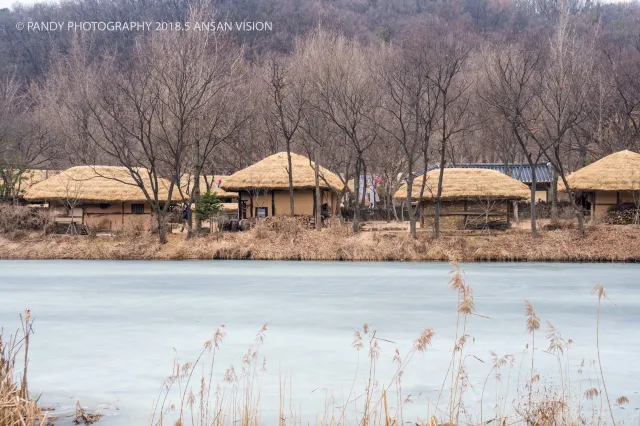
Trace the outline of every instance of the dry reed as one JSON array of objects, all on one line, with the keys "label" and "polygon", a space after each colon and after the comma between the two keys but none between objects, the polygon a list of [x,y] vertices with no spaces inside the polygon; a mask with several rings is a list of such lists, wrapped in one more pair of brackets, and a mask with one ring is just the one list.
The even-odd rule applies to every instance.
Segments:
[{"label": "dry reed", "polygon": [[[25,317],[21,317],[22,323],[22,328],[18,334],[9,337],[7,341],[3,340],[2,332],[0,329],[0,426],[44,426],[50,423],[47,413],[42,411],[38,406],[37,402],[30,397],[27,384],[27,373],[29,349],[29,337],[32,333],[32,321],[29,310],[25,310]],[[19,361],[22,369],[22,378],[17,375],[16,365]]]},{"label": "dry reed", "polygon": [[[545,352],[555,356],[558,368],[555,375],[543,378],[534,365],[535,336],[542,322],[532,305],[525,300],[525,330],[531,334],[531,368],[523,375],[528,378],[521,387],[519,371],[516,389],[509,389],[515,357],[509,354],[501,355],[491,352],[490,367],[482,388],[479,418],[468,409],[466,392],[472,388],[465,361],[474,355],[466,353],[465,347],[474,339],[466,333],[467,323],[477,316],[472,289],[466,282],[460,264],[452,261],[450,287],[457,295],[455,334],[452,343],[451,360],[436,402],[427,398],[426,417],[411,418],[404,408],[414,401],[402,391],[402,378],[405,370],[418,353],[428,353],[435,335],[433,328],[426,328],[403,357],[397,348],[393,355],[393,362],[397,367],[393,376],[384,382],[376,375],[382,352],[380,341],[392,342],[378,337],[377,331],[366,324],[354,332],[352,346],[359,356],[366,355],[365,376],[360,389],[357,384],[359,362],[351,386],[341,399],[328,394],[323,411],[316,414],[316,426],[399,426],[409,423],[419,426],[490,425],[556,426],[603,425],[603,409],[588,412],[581,403],[583,399],[595,404],[609,398],[600,389],[600,384],[583,392],[571,384],[569,351],[572,341],[564,338],[558,329],[548,322],[545,336],[548,346]],[[265,325],[244,357],[239,374],[233,367],[227,369],[220,383],[216,384],[213,375],[216,354],[226,334],[222,329],[215,330],[213,338],[205,342],[203,350],[194,362],[181,365],[177,362],[173,373],[165,382],[155,403],[151,420],[151,426],[172,425],[256,426],[261,423],[260,386],[265,361],[259,362],[259,348],[264,342]],[[279,378],[278,426],[305,424],[293,407],[291,385],[287,391],[286,380]],[[495,406],[488,420],[482,410],[484,393],[492,378],[494,382]],[[596,329],[596,348],[598,360],[591,363],[598,379],[604,380],[599,358],[598,325]],[[593,290],[598,296],[598,312],[601,299],[607,297],[600,285]],[[630,402],[626,395],[616,398],[617,407]],[[198,381],[192,377],[197,368],[206,364]],[[577,373],[582,376],[585,364],[583,360]],[[609,405],[611,421],[615,424],[612,409]],[[175,404],[169,401],[170,396],[179,399]],[[526,359],[529,344],[521,357]],[[388,403],[395,400],[395,408]]]}]

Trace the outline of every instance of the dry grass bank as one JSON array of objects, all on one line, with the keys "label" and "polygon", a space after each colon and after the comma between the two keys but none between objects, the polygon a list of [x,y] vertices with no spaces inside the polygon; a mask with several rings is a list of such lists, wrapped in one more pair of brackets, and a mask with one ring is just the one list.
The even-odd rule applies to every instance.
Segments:
[{"label": "dry grass bank", "polygon": [[146,260],[221,259],[383,261],[446,261],[452,259],[467,261],[572,261],[631,262],[640,261],[640,226],[599,225],[588,228],[586,238],[581,238],[577,230],[569,229],[542,231],[539,239],[533,240],[527,231],[516,229],[504,232],[444,235],[440,240],[433,240],[427,232],[421,233],[417,240],[412,240],[405,231],[373,231],[354,234],[345,227],[331,228],[320,231],[306,230],[293,224],[284,223],[276,227],[258,227],[247,232],[231,233],[202,237],[186,241],[183,234],[171,234],[167,245],[161,246],[154,235],[145,234],[136,236],[96,237],[44,236],[35,233],[16,236],[0,235],[0,259],[91,259]]}]

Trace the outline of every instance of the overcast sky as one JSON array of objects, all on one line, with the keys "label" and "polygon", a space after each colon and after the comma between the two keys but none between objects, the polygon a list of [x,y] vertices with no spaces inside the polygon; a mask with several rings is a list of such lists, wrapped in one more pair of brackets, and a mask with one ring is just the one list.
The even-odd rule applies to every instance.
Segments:
[{"label": "overcast sky", "polygon": [[[0,0],[0,8],[11,8],[16,2],[16,0]],[[36,2],[37,1],[41,3],[44,1],[41,0],[21,0],[18,2],[25,4],[31,4]],[[626,0],[605,0],[603,1],[608,2],[624,1]],[[48,0],[44,2],[48,3],[53,2],[58,2],[54,0]]]},{"label": "overcast sky", "polygon": [[[0,0],[0,9],[3,8],[12,8],[12,6],[17,2],[14,0]],[[25,4],[30,4],[35,3],[35,0],[28,0],[24,1],[25,0],[19,2]]]}]

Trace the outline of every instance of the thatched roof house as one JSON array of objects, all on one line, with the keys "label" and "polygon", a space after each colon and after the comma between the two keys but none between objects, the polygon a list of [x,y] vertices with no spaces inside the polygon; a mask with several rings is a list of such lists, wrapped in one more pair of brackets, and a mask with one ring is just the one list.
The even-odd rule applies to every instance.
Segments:
[{"label": "thatched roof house", "polygon": [[[624,150],[607,156],[567,176],[567,180],[572,190],[583,191],[640,191],[640,154],[628,150]],[[567,190],[561,180],[558,189],[564,192]]]},{"label": "thatched roof house", "polygon": [[[32,201],[39,201],[44,200],[48,201],[61,200],[72,198],[82,202],[108,203],[113,202],[145,202],[146,198],[142,190],[138,187],[126,167],[104,166],[76,166],[68,169],[41,182],[34,185],[25,192],[25,199]],[[161,201],[167,201],[168,195],[169,181],[160,179],[159,197]],[[142,172],[143,181],[148,191],[152,193],[150,179]]]},{"label": "thatched roof house", "polygon": [[[607,156],[567,176],[567,180],[572,191],[577,192],[581,203],[586,210],[591,212],[592,219],[603,216],[613,206],[625,203],[640,203],[640,154],[628,150],[624,150]],[[558,191],[567,192],[564,184],[561,180],[558,185]]]},{"label": "thatched roof house", "polygon": [[[495,170],[463,168],[445,168],[442,195],[442,200],[496,199],[507,200],[529,199],[530,193],[529,188],[521,182]],[[428,201],[436,198],[438,186],[440,169],[436,169],[426,173],[426,181],[423,199]],[[412,191],[412,200],[418,200],[425,174],[414,180]],[[400,200],[406,199],[407,191],[407,184],[402,184],[396,192],[393,197]]]},{"label": "thatched roof house", "polygon": [[[525,184],[496,170],[463,168],[444,168],[441,213],[441,225],[443,229],[451,229],[482,228],[494,227],[503,229],[509,226],[511,207],[510,200],[520,200],[529,198],[530,190]],[[426,180],[422,203],[420,210],[421,226],[425,227],[425,221],[432,223],[435,215],[434,201],[437,195],[440,169],[435,169],[415,179],[413,184],[411,197],[414,202],[419,199],[421,187],[426,175]],[[399,200],[405,200],[407,195],[407,184],[402,184],[393,197]]]},{"label": "thatched roof house", "polygon": [[[281,215],[290,213],[289,196],[289,183],[287,153],[281,152],[270,156],[244,169],[237,172],[223,180],[221,187],[226,191],[239,192],[239,218]],[[315,209],[317,201],[334,213],[338,203],[337,194],[343,187],[342,182],[338,176],[324,167],[320,167],[319,172],[320,176],[321,200],[315,200],[315,176],[314,163],[304,156],[297,154],[291,153],[294,196],[294,210],[296,215],[312,215]]]},{"label": "thatched roof house", "polygon": [[[229,176],[222,184],[222,188],[228,191],[234,191],[256,189],[289,190],[287,152],[279,152]],[[293,182],[294,190],[315,189],[315,171],[309,158],[291,152]],[[340,191],[344,185],[338,176],[324,167],[320,167],[320,188]]]},{"label": "thatched roof house", "polygon": [[[114,230],[129,227],[147,230],[153,227],[153,211],[142,190],[138,187],[127,169],[123,167],[101,166],[79,166],[73,167],[34,185],[26,191],[25,198],[29,201],[48,202],[49,210],[57,224],[68,225],[68,230],[78,225],[104,230]],[[168,198],[169,180],[159,179],[159,199],[166,202]],[[150,178],[142,171],[143,181],[149,194],[153,194]]]}]

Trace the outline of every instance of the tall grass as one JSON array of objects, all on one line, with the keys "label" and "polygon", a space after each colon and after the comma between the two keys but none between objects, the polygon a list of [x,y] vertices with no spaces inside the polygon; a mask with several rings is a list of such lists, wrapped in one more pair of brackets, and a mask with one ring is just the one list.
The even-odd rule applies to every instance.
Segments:
[{"label": "tall grass", "polygon": [[[42,411],[31,397],[28,390],[27,375],[29,348],[29,339],[32,333],[32,321],[30,311],[26,309],[24,317],[21,317],[22,326],[20,331],[4,340],[2,330],[0,330],[0,426],[43,426],[49,423],[47,413]],[[21,375],[18,368],[22,369]]]},{"label": "tall grass", "polygon": [[[522,328],[532,337],[520,357],[520,365],[516,367],[516,355],[490,353],[490,362],[484,363],[488,370],[481,389],[475,389],[469,377],[467,361],[476,358],[466,347],[476,339],[468,334],[469,324],[477,317],[485,317],[475,311],[474,293],[458,263],[453,261],[449,287],[456,295],[454,336],[451,342],[448,367],[441,377],[425,377],[428,387],[438,384],[437,398],[418,397],[419,405],[403,389],[403,377],[408,366],[418,362],[416,355],[428,362],[430,350],[436,331],[426,327],[403,356],[397,348],[393,354],[394,374],[384,382],[377,375],[381,360],[381,342],[386,342],[367,324],[355,331],[352,348],[367,361],[357,366],[350,387],[339,397],[328,393],[324,407],[313,419],[303,419],[294,406],[291,386],[281,377],[279,381],[278,426],[293,425],[344,426],[399,426],[409,423],[421,426],[462,425],[512,425],[543,426],[616,424],[605,381],[600,355],[600,301],[608,298],[602,286],[596,286],[597,319],[594,332],[597,361],[581,362],[575,371],[570,357],[571,339],[566,339],[552,323],[546,321],[546,334],[540,336],[542,321],[532,304],[526,300]],[[254,342],[244,357],[239,372],[233,368],[224,370],[216,365],[216,357],[226,336],[224,329],[217,329],[206,343],[194,362],[181,364],[176,361],[173,373],[163,384],[158,398],[155,402],[150,422],[151,426],[172,425],[256,426],[263,424],[260,392],[265,362],[258,354],[265,337],[266,325],[259,330]],[[557,367],[554,373],[543,376],[536,366],[536,359],[540,351],[553,356]],[[583,390],[580,382],[572,383],[571,376],[588,374],[595,373],[596,385]],[[485,397],[492,394],[493,406],[486,410]],[[616,405],[629,403],[627,396],[618,396]],[[471,407],[479,402],[479,413]],[[221,382],[214,379],[224,371]],[[356,379],[364,373],[364,381]],[[606,402],[609,411],[602,409]]]}]

